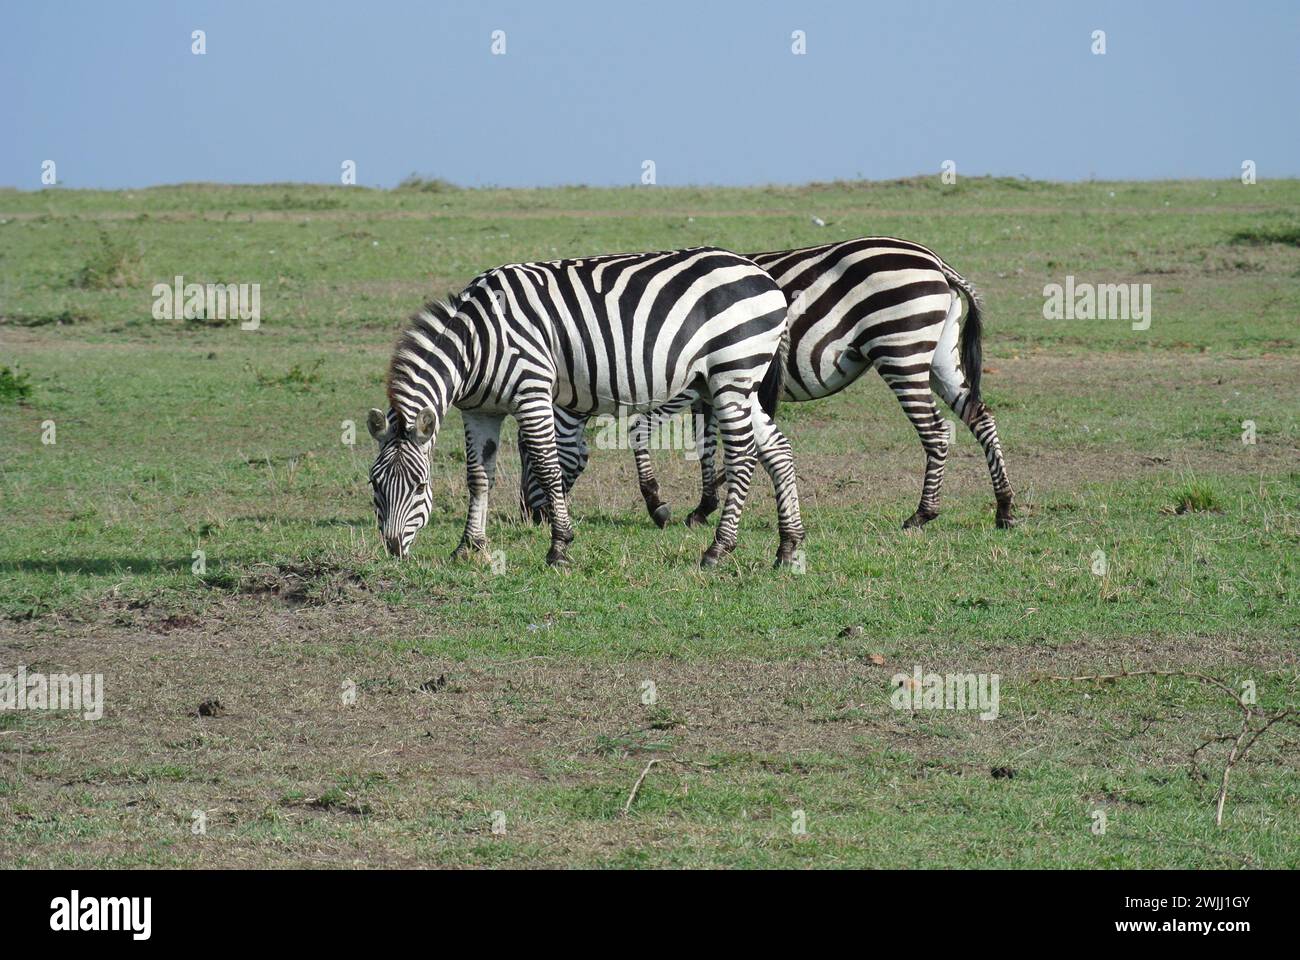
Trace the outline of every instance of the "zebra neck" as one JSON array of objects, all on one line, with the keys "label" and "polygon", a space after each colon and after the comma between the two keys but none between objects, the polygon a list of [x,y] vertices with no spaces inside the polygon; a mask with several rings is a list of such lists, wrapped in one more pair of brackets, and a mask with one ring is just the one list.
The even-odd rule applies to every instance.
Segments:
[{"label": "zebra neck", "polygon": [[406,427],[410,427],[421,410],[432,407],[439,430],[448,407],[461,398],[472,375],[471,343],[466,326],[454,317],[432,317],[422,312],[400,339],[392,359],[388,389],[390,404]]},{"label": "zebra neck", "polygon": [[416,417],[425,409],[433,410],[435,426],[432,437],[434,442],[440,431],[447,410],[455,400],[459,391],[457,378],[445,378],[430,374],[421,377],[399,384],[395,383],[390,391],[393,397],[393,407],[403,428],[408,429],[416,423]]}]

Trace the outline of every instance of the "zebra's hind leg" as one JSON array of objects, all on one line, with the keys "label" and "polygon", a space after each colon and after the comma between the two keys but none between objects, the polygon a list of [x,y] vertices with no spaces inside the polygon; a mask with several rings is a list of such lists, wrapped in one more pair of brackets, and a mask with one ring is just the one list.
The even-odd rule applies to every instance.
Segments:
[{"label": "zebra's hind leg", "polygon": [[996,423],[991,412],[981,401],[974,404],[975,410],[972,418],[968,423],[968,427],[981,445],[988,465],[996,502],[996,526],[1000,529],[1011,529],[1016,523],[1013,504],[1014,493],[1008,477]]},{"label": "zebra's hind leg", "polygon": [[918,381],[911,376],[895,377],[887,374],[885,378],[919,436],[926,458],[926,463],[921,496],[917,511],[902,524],[904,529],[920,528],[939,515],[939,497],[944,474],[949,443],[948,428],[935,403],[928,381]]},{"label": "zebra's hind leg", "polygon": [[1008,475],[995,421],[991,412],[981,400],[972,398],[955,346],[955,323],[952,330],[946,328],[933,360],[931,372],[931,385],[960,420],[965,423],[982,447],[988,467],[996,502],[996,527],[1007,530],[1015,525],[1013,504],[1014,494]]},{"label": "zebra's hind leg", "polygon": [[1015,526],[1014,503],[1014,492],[1008,476],[995,420],[990,410],[979,400],[972,401],[967,390],[963,390],[951,401],[945,399],[958,417],[965,423],[982,447],[988,467],[996,502],[996,526],[1000,529],[1009,529]]},{"label": "zebra's hind leg", "polygon": [[728,489],[727,494],[713,542],[703,555],[700,566],[713,567],[736,547],[739,519],[745,503],[757,458],[757,453],[750,404],[750,396],[735,397],[734,387],[732,393],[725,402],[719,403],[715,392],[714,406],[725,456],[725,465]]},{"label": "zebra's hind leg", "polygon": [[692,527],[706,525],[711,514],[719,505],[717,490],[721,479],[716,468],[716,455],[718,444],[717,422],[711,407],[705,405],[696,411],[697,454],[699,458],[701,470],[701,491],[700,502],[686,518],[686,525]]},{"label": "zebra's hind leg", "polygon": [[649,439],[651,418],[658,415],[656,412],[634,416],[629,432],[629,442],[633,451],[640,492],[647,510],[655,524],[661,529],[666,527],[671,517],[671,510],[667,503],[661,499],[659,485],[653,469],[649,447]]},{"label": "zebra's hind leg", "polygon": [[[588,464],[590,454],[584,433],[589,417],[557,407],[554,409],[557,451],[563,478],[564,491],[567,496]],[[521,460],[519,502],[520,515],[523,520],[538,525],[549,522],[548,496],[532,469],[528,448],[520,431],[518,446]]]},{"label": "zebra's hind leg", "polygon": [[538,480],[532,466],[531,457],[521,429],[518,433],[518,446],[520,457],[520,481],[518,502],[520,515],[524,522],[530,522],[535,525],[541,525],[547,522],[547,493]]},{"label": "zebra's hind leg", "polygon": [[794,461],[791,445],[759,403],[755,394],[752,405],[755,438],[759,458],[771,478],[774,485],[777,506],[780,543],[774,567],[789,567],[794,563],[796,552],[805,538],[805,532],[801,519]]},{"label": "zebra's hind leg", "polygon": [[466,411],[463,415],[465,433],[467,484],[470,500],[466,526],[461,540],[452,555],[452,559],[463,560],[486,549],[486,522],[489,492],[494,482],[500,432],[504,417],[480,414]]},{"label": "zebra's hind leg", "polygon": [[551,530],[551,545],[546,562],[554,567],[568,564],[568,548],[574,537],[566,500],[556,443],[555,419],[549,394],[540,393],[518,400],[515,415],[519,423],[521,440],[528,450],[530,468],[547,495]]}]

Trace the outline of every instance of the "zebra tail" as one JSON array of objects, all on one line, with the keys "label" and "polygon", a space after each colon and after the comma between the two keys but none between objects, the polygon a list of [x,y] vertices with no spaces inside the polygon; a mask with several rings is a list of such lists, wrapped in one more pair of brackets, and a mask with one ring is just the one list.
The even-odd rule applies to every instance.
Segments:
[{"label": "zebra tail", "polygon": [[783,394],[786,376],[786,363],[790,339],[788,324],[783,331],[777,351],[759,386],[759,399],[762,409],[771,417],[775,417],[780,399]]},{"label": "zebra tail", "polygon": [[964,294],[968,303],[968,312],[960,332],[959,348],[961,364],[970,393],[967,408],[973,412],[979,409],[982,402],[981,388],[982,370],[982,342],[983,320],[981,298],[973,285],[945,263],[941,268],[949,282]]}]

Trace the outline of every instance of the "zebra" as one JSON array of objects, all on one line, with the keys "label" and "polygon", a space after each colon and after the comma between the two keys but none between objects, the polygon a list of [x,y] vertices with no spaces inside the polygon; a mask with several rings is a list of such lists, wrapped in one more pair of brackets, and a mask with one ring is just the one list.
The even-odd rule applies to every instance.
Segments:
[{"label": "zebra", "polygon": [[404,556],[432,510],[429,455],[449,406],[457,406],[464,418],[469,506],[465,530],[452,558],[462,559],[486,548],[486,514],[504,416],[514,415],[533,475],[545,493],[552,532],[547,564],[565,565],[574,535],[565,499],[556,444],[553,406],[584,416],[621,409],[680,409],[706,404],[717,419],[725,454],[728,492],[713,542],[703,554],[701,566],[714,566],[736,546],[738,523],[757,459],[769,473],[777,494],[780,543],[776,565],[790,565],[804,538],[791,447],[764,409],[779,396],[784,364],[776,357],[786,324],[787,300],[770,276],[750,261],[717,247],[698,247],[679,251],[615,255],[507,265],[486,271],[448,301],[429,303],[412,318],[393,351],[387,381],[388,410],[370,409],[366,424],[379,449],[369,476],[381,538],[390,555]]},{"label": "zebra", "polygon": [[[812,247],[747,255],[774,277],[791,302],[783,399],[796,402],[823,398],[841,391],[873,366],[883,376],[919,435],[926,461],[919,508],[903,523],[905,529],[922,527],[937,516],[949,441],[947,426],[931,394],[936,391],[977,439],[984,451],[996,500],[996,526],[1006,528],[1014,526],[1013,495],[994,417],[981,398],[982,306],[977,290],[938,255],[918,243],[887,237],[866,237]],[[634,451],[640,488],[650,515],[661,528],[671,519],[651,466],[648,441],[650,417],[641,416],[633,424],[628,436]],[[556,420],[567,490],[586,466],[585,417],[558,411]],[[714,429],[704,409],[704,428],[698,431],[703,493],[699,504],[687,517],[687,525],[701,525],[717,506]],[[526,461],[521,471],[520,510],[537,523],[546,506]],[[960,323],[962,295],[968,303],[967,321]]]}]

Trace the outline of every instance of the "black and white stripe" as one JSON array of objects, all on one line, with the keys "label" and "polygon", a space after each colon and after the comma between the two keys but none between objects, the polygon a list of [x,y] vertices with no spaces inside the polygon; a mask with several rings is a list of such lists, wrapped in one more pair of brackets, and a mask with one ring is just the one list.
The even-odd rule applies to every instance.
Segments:
[{"label": "black and white stripe", "polygon": [[[984,450],[997,502],[997,526],[1013,525],[1012,494],[995,422],[980,396],[982,318],[979,299],[973,287],[937,255],[919,244],[893,238],[869,237],[808,248],[750,255],[776,280],[791,302],[784,400],[796,402],[818,399],[837,393],[874,367],[889,385],[918,434],[927,459],[919,507],[903,526],[918,527],[936,517],[948,448],[947,428],[933,398],[936,391],[973,433]],[[669,520],[667,506],[660,500],[643,431],[631,430],[640,486],[652,516],[661,526]],[[717,505],[712,435],[707,430],[701,439],[702,499],[686,522],[702,523]],[[556,419],[562,447],[569,448],[565,463],[585,465],[584,421],[564,414]],[[536,484],[522,476],[521,501],[536,514],[542,504]],[[961,296],[969,305],[967,319],[961,323]],[[565,477],[571,485],[577,472]]]},{"label": "black and white stripe", "polygon": [[789,562],[803,537],[790,446],[763,408],[759,394],[777,395],[783,366],[774,362],[785,327],[786,299],[770,276],[747,259],[713,247],[688,250],[509,265],[483,273],[447,304],[431,304],[414,317],[395,348],[389,371],[389,412],[371,410],[368,424],[381,449],[370,475],[381,534],[391,553],[403,556],[430,513],[427,453],[451,404],[463,411],[470,510],[457,555],[485,547],[487,495],[493,481],[501,424],[506,415],[516,416],[531,472],[543,493],[553,532],[548,563],[564,563],[573,537],[556,443],[553,405],[582,417],[624,409],[641,412],[672,406],[707,406],[717,423],[726,458],[728,497],[704,565],[714,564],[735,546],[737,524],[756,462],[762,462],[776,486],[781,542],[777,563]]}]

